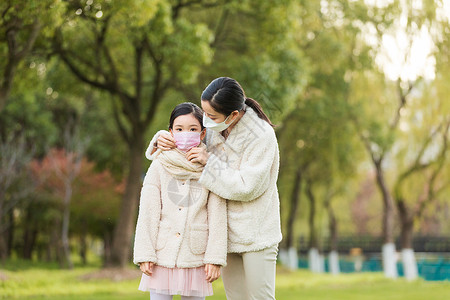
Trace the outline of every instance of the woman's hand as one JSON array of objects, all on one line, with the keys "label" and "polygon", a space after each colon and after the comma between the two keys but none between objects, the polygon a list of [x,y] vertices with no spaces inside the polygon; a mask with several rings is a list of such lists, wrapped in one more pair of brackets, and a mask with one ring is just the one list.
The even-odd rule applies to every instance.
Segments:
[{"label": "woman's hand", "polygon": [[220,277],[221,273],[220,270],[221,266],[212,264],[206,264],[205,267],[206,279],[208,282],[212,282],[216,280]]},{"label": "woman's hand", "polygon": [[153,271],[153,267],[154,263],[152,262],[143,262],[139,264],[140,268],[141,271],[145,274],[149,276],[151,276]]},{"label": "woman's hand", "polygon": [[156,144],[157,148],[164,150],[168,150],[176,148],[176,142],[172,135],[165,133],[161,133],[157,139],[157,140]]},{"label": "woman's hand", "polygon": [[205,166],[209,157],[209,153],[207,152],[205,148],[197,147],[195,147],[191,149],[186,153],[186,157],[189,161],[193,162],[197,162]]}]

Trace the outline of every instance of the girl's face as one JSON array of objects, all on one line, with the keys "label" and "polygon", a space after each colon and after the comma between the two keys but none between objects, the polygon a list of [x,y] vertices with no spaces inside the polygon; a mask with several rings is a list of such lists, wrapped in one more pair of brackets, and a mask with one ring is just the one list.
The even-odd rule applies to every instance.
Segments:
[{"label": "girl's face", "polygon": [[[209,101],[203,100],[202,99],[201,104],[202,108],[206,115],[208,117],[212,120],[217,123],[221,123],[225,121],[226,120],[228,116],[218,112],[210,105]],[[228,124],[234,121],[238,114],[239,116],[239,111],[236,110],[231,113],[229,119],[224,123]]]},{"label": "girl's face", "polygon": [[182,115],[175,118],[171,132],[197,132],[201,133],[201,139],[203,139],[206,132],[205,130],[202,131],[201,125],[197,118],[192,114],[188,114],[186,115]]}]

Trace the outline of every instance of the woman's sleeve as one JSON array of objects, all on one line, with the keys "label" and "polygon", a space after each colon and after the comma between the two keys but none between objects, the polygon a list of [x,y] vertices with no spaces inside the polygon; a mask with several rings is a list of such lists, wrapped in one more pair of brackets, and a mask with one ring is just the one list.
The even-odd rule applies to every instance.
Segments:
[{"label": "woman's sleeve", "polygon": [[199,181],[205,188],[228,200],[243,201],[251,201],[262,195],[267,189],[269,185],[271,169],[273,165],[274,161],[277,157],[278,147],[274,132],[273,135],[267,135],[261,139],[255,140],[254,144],[246,149],[239,169],[233,169],[228,162],[222,160],[216,155],[211,153],[203,172]]},{"label": "woman's sleeve", "polygon": [[207,245],[204,258],[204,264],[212,264],[226,266],[227,246],[227,207],[226,200],[210,192],[208,198],[207,208],[208,214],[208,219],[209,233]]},{"label": "woman's sleeve", "polygon": [[145,177],[140,196],[139,212],[136,227],[134,249],[134,256],[133,261],[136,265],[142,262],[157,262],[154,241],[156,241],[159,228],[159,223],[161,211],[160,175],[159,170],[158,161],[154,161],[150,166]]},{"label": "woman's sleeve", "polygon": [[163,133],[171,134],[168,131],[164,130],[159,130],[153,137],[149,144],[149,145],[145,153],[146,158],[150,160],[154,160],[155,158],[155,150],[157,150],[154,146],[159,136]]}]

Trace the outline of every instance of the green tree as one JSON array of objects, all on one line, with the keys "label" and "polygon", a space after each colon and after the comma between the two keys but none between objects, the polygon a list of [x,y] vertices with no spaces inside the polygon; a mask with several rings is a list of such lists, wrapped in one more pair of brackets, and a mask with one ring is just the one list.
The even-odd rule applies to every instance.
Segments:
[{"label": "green tree", "polygon": [[[386,277],[397,277],[394,255],[394,239],[395,205],[399,210],[399,214],[402,220],[402,233],[411,232],[411,215],[406,207],[400,191],[403,181],[413,173],[420,172],[427,168],[422,165],[423,154],[421,149],[425,150],[433,139],[433,123],[424,124],[427,133],[420,135],[424,142],[417,142],[417,148],[409,148],[409,157],[414,157],[417,164],[413,161],[404,172],[394,172],[392,180],[388,171],[390,165],[399,163],[406,158],[391,161],[398,149],[402,147],[402,132],[407,124],[404,116],[408,110],[413,115],[428,113],[424,106],[415,106],[414,114],[411,110],[416,97],[414,93],[424,93],[426,88],[419,75],[399,73],[395,82],[391,82],[385,78],[385,74],[375,68],[373,72],[358,75],[353,77],[353,85],[350,100],[355,109],[352,114],[359,135],[370,157],[376,172],[376,180],[382,196],[384,206],[383,221],[383,237],[385,245],[383,249],[384,264]],[[384,54],[382,40],[387,36],[402,33],[408,43],[398,50],[403,60],[403,69],[412,64],[412,47],[417,41],[417,37],[425,30],[429,32],[436,45],[446,40],[445,33],[448,27],[448,20],[439,20],[440,1],[426,1],[415,4],[405,3],[398,5],[399,14],[391,26],[377,28],[378,43],[374,45],[374,53],[380,56]],[[417,272],[409,273],[410,268],[405,266],[406,277],[412,279],[417,276]],[[437,117],[442,122],[441,129],[446,127],[446,120]],[[397,182],[394,186],[389,185],[390,181]],[[439,112],[447,113],[445,109]],[[447,134],[444,128],[443,135]],[[411,145],[405,145],[406,149]],[[443,100],[437,99],[438,103]]]},{"label": "green tree", "polygon": [[[129,262],[132,236],[138,200],[145,142],[145,134],[154,117],[158,107],[169,89],[181,84],[195,80],[200,67],[209,62],[212,53],[209,46],[211,34],[207,27],[201,24],[194,24],[180,15],[180,11],[194,5],[197,1],[175,4],[168,1],[130,1],[126,3],[103,1],[66,1],[66,21],[57,31],[54,41],[54,50],[71,72],[81,81],[95,88],[106,92],[113,109],[114,120],[122,138],[127,144],[129,158],[126,185],[117,225],[114,233],[111,264],[124,266]],[[208,3],[199,3],[200,8]]]},{"label": "green tree", "polygon": [[[317,2],[305,3],[301,21],[305,30],[297,38],[298,46],[303,52],[309,72],[304,94],[301,97],[296,109],[284,119],[283,125],[278,129],[282,161],[280,181],[285,188],[281,188],[283,214],[287,213],[285,231],[285,247],[294,246],[294,235],[300,196],[304,194],[308,200],[309,248],[319,249],[320,243],[318,232],[317,218],[323,213],[321,202],[328,212],[330,237],[334,250],[337,242],[337,219],[333,210],[332,200],[346,191],[342,187],[351,181],[354,168],[360,162],[359,148],[355,143],[347,114],[348,106],[346,101],[349,91],[348,73],[360,71],[370,67],[371,60],[368,54],[368,47],[358,42],[357,38],[362,29],[357,24],[370,21],[367,7],[360,3],[349,4],[344,1]],[[289,207],[286,200],[287,193],[282,191],[289,191]]]},{"label": "green tree", "polygon": [[3,110],[9,98],[17,72],[22,70],[24,67],[22,63],[27,60],[35,48],[38,38],[44,38],[50,30],[50,28],[59,22],[59,1],[53,0],[32,1],[22,0],[6,0],[1,2],[0,7],[0,74],[0,112]]}]

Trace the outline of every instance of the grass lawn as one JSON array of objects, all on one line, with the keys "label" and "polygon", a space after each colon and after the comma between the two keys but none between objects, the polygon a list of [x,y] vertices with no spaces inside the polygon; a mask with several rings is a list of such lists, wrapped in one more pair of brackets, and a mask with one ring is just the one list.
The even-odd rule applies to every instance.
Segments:
[{"label": "grass lawn", "polygon": [[[26,266],[23,262],[15,266],[6,267],[0,271],[0,299],[91,299],[95,300],[104,299],[112,300],[117,299],[149,299],[148,293],[138,291],[139,273],[131,268],[127,275],[132,279],[113,280],[104,278],[106,272],[111,275],[117,271],[100,271],[94,267],[77,267],[73,270],[59,270],[57,266],[39,265]],[[381,273],[344,274],[337,276],[326,274],[313,274],[305,270],[293,272],[284,271],[279,268],[277,279],[276,291],[278,300],[286,300],[299,299],[304,300],[317,299],[350,300],[354,299],[371,300],[398,300],[402,299],[413,300],[450,300],[450,281],[442,282],[427,282],[420,280],[413,282],[407,282],[403,279],[393,280],[384,279]],[[222,280],[213,283],[215,295],[206,299],[213,300],[226,300]],[[178,295],[175,299],[180,299]]]}]

